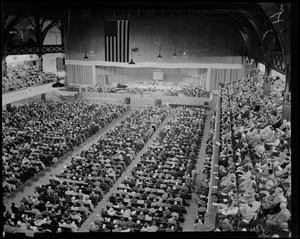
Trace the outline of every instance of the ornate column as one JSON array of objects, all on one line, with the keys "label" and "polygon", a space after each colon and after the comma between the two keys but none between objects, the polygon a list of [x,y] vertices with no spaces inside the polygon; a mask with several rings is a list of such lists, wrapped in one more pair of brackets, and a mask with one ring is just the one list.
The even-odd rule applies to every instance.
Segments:
[{"label": "ornate column", "polygon": [[[285,57],[286,66],[285,71],[286,74],[285,75],[286,82],[285,83],[285,90],[283,100],[282,119],[283,120],[291,121],[291,57],[290,52],[286,52]],[[287,36],[289,44],[290,42],[291,32],[289,28],[287,31]],[[298,67],[296,66],[294,65],[294,67]]]},{"label": "ornate column", "polygon": [[264,76],[263,91],[263,95],[266,96],[270,96],[271,89],[272,83],[272,77],[268,76]]},{"label": "ornate column", "polygon": [[2,59],[2,74],[5,76],[7,76],[7,67],[6,56],[3,56]]},{"label": "ornate column", "polygon": [[255,69],[252,73],[252,77],[253,85],[254,85],[258,83],[259,75],[259,69]]},{"label": "ornate column", "polygon": [[266,61],[265,68],[265,74],[263,78],[264,79],[263,86],[263,95],[266,96],[270,96],[271,89],[272,83],[272,77],[270,76],[271,68],[271,58],[269,49],[267,49],[267,51],[265,53],[265,63]]},{"label": "ornate column", "polygon": [[42,73],[43,69],[43,59],[41,54],[38,55],[39,57],[38,61],[37,59],[37,64],[38,68]]},{"label": "ornate column", "polygon": [[284,92],[283,101],[282,118],[283,119],[288,120],[286,121],[291,121],[291,92]]}]

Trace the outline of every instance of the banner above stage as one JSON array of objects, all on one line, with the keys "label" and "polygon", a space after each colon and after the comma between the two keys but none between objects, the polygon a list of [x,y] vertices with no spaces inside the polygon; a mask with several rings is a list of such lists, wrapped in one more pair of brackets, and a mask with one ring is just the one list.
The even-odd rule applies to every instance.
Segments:
[{"label": "banner above stage", "polygon": [[133,65],[133,64],[124,63],[116,62],[94,61],[78,60],[66,60],[66,65],[72,65],[93,66],[112,66],[116,67],[133,68],[147,67],[154,68],[187,68],[200,69],[204,68],[221,69],[243,69],[243,64],[237,64],[215,63],[168,63],[146,62],[139,62]]}]

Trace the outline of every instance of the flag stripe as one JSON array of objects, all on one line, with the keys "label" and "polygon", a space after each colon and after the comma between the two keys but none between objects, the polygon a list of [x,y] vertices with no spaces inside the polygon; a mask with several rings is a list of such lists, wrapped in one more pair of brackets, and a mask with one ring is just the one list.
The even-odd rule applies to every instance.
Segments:
[{"label": "flag stripe", "polygon": [[123,24],[123,29],[122,27],[123,32],[122,36],[123,38],[123,42],[122,40],[123,46],[123,62],[125,62],[126,52],[126,35],[125,37],[126,31],[126,25],[124,21]]},{"label": "flag stripe", "polygon": [[111,49],[110,44],[111,40],[111,36],[109,36],[108,39],[109,39],[108,42],[108,61],[111,61],[111,51],[110,53]]},{"label": "flag stripe", "polygon": [[129,46],[129,21],[125,22],[127,23],[127,31],[126,29],[127,37],[127,46],[126,44],[127,48],[126,46],[127,52],[127,57],[126,61],[129,62],[129,53],[130,55]]},{"label": "flag stripe", "polygon": [[115,57],[114,46],[114,41],[115,37],[110,37],[112,38],[111,41],[111,60],[114,61],[115,61]]},{"label": "flag stripe", "polygon": [[105,61],[120,62],[129,62],[129,21],[127,20],[108,20],[104,22],[105,40]]},{"label": "flag stripe", "polygon": [[117,52],[116,41],[116,37],[114,37],[113,42],[113,48],[115,49],[114,52],[113,57],[113,61],[117,62]]},{"label": "flag stripe", "polygon": [[117,35],[117,39],[118,51],[118,55],[117,53],[118,57],[118,62],[122,61],[121,60],[120,52],[121,50],[121,44],[120,35],[121,37],[120,31],[121,27],[120,26],[120,21],[118,21],[118,26],[117,30],[118,28]]},{"label": "flag stripe", "polygon": [[105,61],[109,60],[107,58],[107,38],[109,37],[105,36]]},{"label": "flag stripe", "polygon": [[123,37],[123,30],[122,32],[123,26],[123,22],[124,21],[120,22],[120,30],[119,28],[120,32],[120,46],[121,44],[120,53],[120,58],[121,56],[120,62],[123,62],[123,40],[124,42]]}]

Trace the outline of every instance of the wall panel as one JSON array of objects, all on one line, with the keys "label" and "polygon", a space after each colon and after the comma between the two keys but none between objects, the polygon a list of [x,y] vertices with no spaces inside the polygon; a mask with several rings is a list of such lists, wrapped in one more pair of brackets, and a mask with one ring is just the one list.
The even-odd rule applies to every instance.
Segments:
[{"label": "wall panel", "polygon": [[[136,48],[137,50],[132,56],[135,62],[189,63],[217,63],[238,64],[242,63],[242,59],[244,44],[241,36],[231,27],[214,20],[209,21],[205,20],[166,19],[157,20],[151,19],[135,19],[130,21],[130,48]],[[66,41],[66,60],[83,60],[85,52],[85,45],[89,59],[86,61],[104,61],[104,19],[99,18],[87,19],[83,19],[71,17],[69,24],[70,28],[66,30],[67,43]],[[160,47],[163,59],[157,59]],[[177,58],[172,56],[176,47]],[[182,55],[185,50],[186,55]]]}]

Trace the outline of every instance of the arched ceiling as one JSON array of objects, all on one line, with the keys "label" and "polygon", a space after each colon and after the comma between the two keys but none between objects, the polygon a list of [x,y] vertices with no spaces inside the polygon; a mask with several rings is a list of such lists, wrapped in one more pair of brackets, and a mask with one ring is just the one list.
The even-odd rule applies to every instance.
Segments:
[{"label": "arched ceiling", "polygon": [[[26,2],[12,3],[7,2],[3,4],[3,14],[2,14],[4,38],[13,27],[18,24],[26,17],[41,17],[49,22],[60,20],[68,17],[68,13],[73,16],[94,18],[92,17],[119,18],[157,18],[161,19],[168,18],[204,18],[218,20],[233,27],[239,31],[245,42],[246,51],[248,56],[260,62],[268,61],[266,54],[266,50],[273,50],[282,55],[291,53],[286,49],[290,47],[288,40],[288,34],[290,26],[290,4],[284,3],[263,3],[241,2],[243,3],[227,2],[223,3],[219,2],[162,2],[158,3],[148,2],[139,3],[133,2],[76,2],[60,3],[54,4],[50,2],[36,2],[30,3]],[[264,49],[264,36],[268,31],[272,31],[276,42],[276,49]],[[280,23],[273,23],[278,18]]]}]

